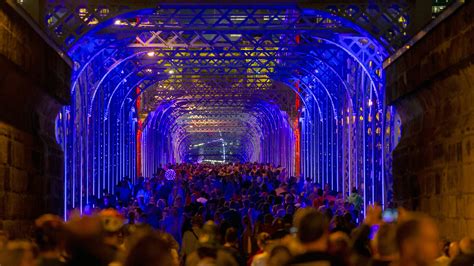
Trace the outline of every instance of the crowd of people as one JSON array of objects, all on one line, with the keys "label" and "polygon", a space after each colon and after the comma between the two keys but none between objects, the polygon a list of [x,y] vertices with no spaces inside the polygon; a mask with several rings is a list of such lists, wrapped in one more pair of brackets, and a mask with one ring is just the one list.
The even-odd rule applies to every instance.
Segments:
[{"label": "crowd of people", "polygon": [[52,214],[43,215],[36,220],[31,238],[26,240],[13,240],[8,238],[8,232],[0,231],[0,266],[111,265],[137,266],[180,265],[200,266],[209,265],[268,266],[299,265],[392,265],[396,266],[427,265],[474,265],[474,244],[469,237],[456,242],[441,241],[435,222],[427,216],[398,209],[397,216],[389,220],[383,219],[382,208],[377,204],[367,207],[366,216],[362,216],[363,200],[354,188],[349,196],[332,190],[328,184],[316,184],[307,179],[289,177],[284,168],[264,164],[249,163],[245,164],[188,164],[168,165],[158,170],[152,178],[141,177],[134,181],[126,177],[114,189],[113,193],[104,190],[100,199],[85,207],[81,214],[74,210],[70,212],[67,222]]}]

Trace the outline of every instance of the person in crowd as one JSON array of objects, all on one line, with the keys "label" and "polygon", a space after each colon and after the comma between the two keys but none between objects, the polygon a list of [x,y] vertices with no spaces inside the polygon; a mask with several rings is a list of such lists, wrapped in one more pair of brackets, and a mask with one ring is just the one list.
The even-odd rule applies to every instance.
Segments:
[{"label": "person in crowd", "polygon": [[294,257],[285,265],[308,265],[311,263],[316,263],[334,266],[346,265],[342,260],[332,256],[328,252],[329,224],[325,216],[321,213],[313,209],[304,214],[304,215],[296,226],[298,231],[297,236],[303,247],[304,253]]},{"label": "person in crowd", "polygon": [[80,218],[76,218],[70,221],[65,225],[66,243],[65,250],[68,256],[66,266],[81,266],[85,265],[96,266],[105,266],[113,262],[113,254],[111,254],[109,249],[105,246],[103,225],[101,219],[97,216],[85,216]]},{"label": "person in crowd", "polygon": [[250,215],[245,215],[242,222],[244,229],[242,233],[241,242],[241,247],[244,257],[248,258],[257,250],[253,232],[253,227],[250,219]]},{"label": "person in crowd", "polygon": [[374,266],[389,266],[394,262],[398,261],[399,257],[398,249],[396,243],[396,232],[397,228],[395,224],[391,223],[382,223],[379,229],[375,236],[373,245],[374,247],[373,251],[373,255],[371,265]]},{"label": "person in crowd", "polygon": [[351,241],[349,236],[345,233],[341,231],[337,231],[332,233],[329,235],[329,248],[328,250],[331,255],[339,257],[344,259],[344,263],[349,266],[349,260],[351,251],[350,249],[351,245]]},{"label": "person in crowd", "polygon": [[437,227],[431,218],[421,215],[416,215],[416,216],[405,221],[401,221],[396,232],[396,240],[399,252],[400,258],[397,265],[404,266],[423,266],[434,265],[436,259],[439,253],[439,235]]},{"label": "person in crowd", "polygon": [[62,252],[64,247],[63,228],[63,222],[61,218],[57,216],[50,214],[46,214],[41,216],[35,220],[34,241],[38,248],[39,252],[38,266],[60,266],[65,265],[65,259]]},{"label": "person in crowd", "polygon": [[451,260],[449,257],[449,249],[450,243],[448,240],[444,239],[439,243],[440,247],[440,255],[436,260],[436,266],[447,266],[450,264]]},{"label": "person in crowd", "polygon": [[362,198],[358,192],[357,188],[354,187],[351,192],[347,200],[353,207],[354,208],[355,218],[358,219],[360,215],[363,206],[363,202],[364,202]]},{"label": "person in crowd", "polygon": [[122,230],[124,225],[124,220],[122,215],[117,211],[113,209],[105,209],[99,213],[99,217],[101,220],[104,233],[104,240],[105,248],[109,256],[108,260],[114,262],[120,261],[124,251],[122,250],[123,238]]},{"label": "person in crowd", "polygon": [[229,253],[235,260],[238,264],[238,265],[243,266],[245,265],[245,260],[242,256],[239,251],[238,242],[238,237],[237,230],[233,227],[231,227],[226,230],[225,237],[225,242],[223,246],[223,250]]},{"label": "person in crowd", "polygon": [[239,265],[232,255],[228,252],[221,248],[220,243],[217,225],[213,221],[209,221],[204,224],[203,228],[203,232],[199,240],[199,245],[198,249],[194,252],[189,255],[186,259],[185,266],[211,265],[220,265],[237,266]]},{"label": "person in crowd", "polygon": [[271,249],[268,259],[268,261],[267,265],[270,266],[279,266],[286,265],[289,261],[291,259],[292,255],[289,248],[283,245],[277,245],[272,248]]},{"label": "person in crowd", "polygon": [[448,255],[451,260],[457,256],[460,252],[459,246],[459,242],[455,241],[453,241],[449,244]]},{"label": "person in crowd", "polygon": [[203,221],[201,216],[194,216],[191,220],[191,227],[187,230],[184,232],[182,242],[181,250],[181,254],[183,258],[183,260],[198,248],[199,243],[199,239],[202,235],[202,231],[201,228],[203,225]]},{"label": "person in crowd", "polygon": [[[110,266],[125,265],[230,265],[267,265],[272,266],[295,265],[391,265],[433,265],[441,253],[436,226],[429,218],[418,215],[399,215],[398,223],[386,223],[381,220],[382,207],[378,205],[366,206],[366,216],[362,217],[363,201],[357,190],[353,189],[351,195],[345,198],[341,191],[334,191],[330,184],[310,183],[316,178],[290,177],[286,169],[269,164],[249,163],[209,164],[179,163],[160,167],[152,177],[123,178],[111,195],[106,189],[84,207],[82,214],[79,208],[67,211],[68,222],[62,222],[59,217],[50,215],[40,217],[35,224],[33,241],[21,242],[8,240],[8,234],[0,232],[0,265],[72,265]],[[447,252],[451,265],[473,265],[473,245],[471,239],[465,238],[460,241],[451,243]],[[443,266],[449,261],[443,256]]]},{"label": "person in crowd", "polygon": [[474,251],[473,249],[474,247],[472,239],[468,237],[465,237],[459,241],[459,254],[456,255],[452,260],[450,264],[450,265],[454,266],[469,265],[474,265]]},{"label": "person in crowd", "polygon": [[269,256],[268,248],[270,240],[270,236],[268,233],[262,232],[264,233],[260,233],[257,237],[257,244],[259,248],[259,250],[255,256],[251,259],[250,265],[253,266],[263,266],[267,265],[268,260]]},{"label": "person in crowd", "polygon": [[178,266],[172,254],[172,245],[168,242],[161,236],[157,233],[151,233],[141,238],[131,249],[125,261],[124,266],[161,266],[163,265]]}]

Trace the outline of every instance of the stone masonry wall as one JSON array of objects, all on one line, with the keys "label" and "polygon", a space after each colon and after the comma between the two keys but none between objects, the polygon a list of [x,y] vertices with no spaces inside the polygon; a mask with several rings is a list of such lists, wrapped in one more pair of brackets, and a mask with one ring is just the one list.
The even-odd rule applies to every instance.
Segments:
[{"label": "stone masonry wall", "polygon": [[465,235],[474,236],[474,15],[474,2],[468,0],[467,3],[435,28],[386,69],[388,102],[396,107],[402,119],[402,138],[393,155],[394,192],[396,201],[401,205],[428,213],[437,220],[443,236],[453,239],[458,239]]},{"label": "stone masonry wall", "polygon": [[0,0],[0,230],[6,230],[14,237],[25,237],[30,231],[32,221],[42,213],[50,212],[61,214],[62,208],[62,173],[63,157],[61,149],[55,140],[54,121],[61,105],[68,102],[70,72],[70,68],[58,54],[32,29],[30,25],[7,4]]}]

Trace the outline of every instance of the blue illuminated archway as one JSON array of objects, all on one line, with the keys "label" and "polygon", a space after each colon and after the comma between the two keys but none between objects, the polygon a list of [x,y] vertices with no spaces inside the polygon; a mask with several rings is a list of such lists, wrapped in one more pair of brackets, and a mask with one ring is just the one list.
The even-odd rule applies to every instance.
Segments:
[{"label": "blue illuminated archway", "polygon": [[[403,34],[407,18],[399,9],[391,7],[395,15],[402,18],[391,35],[376,35],[368,30],[369,26],[346,14],[347,19],[326,11],[300,8],[294,5],[268,7],[254,6],[207,6],[163,5],[158,8],[130,9],[111,15],[99,7],[92,16],[86,6],[77,9],[84,27],[60,37],[75,64],[72,92],[72,104],[64,108],[57,118],[58,138],[65,152],[65,209],[81,207],[101,197],[103,189],[113,192],[116,183],[127,176],[134,179],[139,175],[151,176],[161,164],[190,161],[207,156],[213,160],[257,161],[285,166],[291,175],[297,174],[322,184],[326,183],[347,196],[353,186],[363,192],[365,204],[378,201],[384,204],[387,200],[387,156],[396,144],[392,137],[394,114],[384,103],[385,95],[382,62],[395,48],[395,39]],[[351,5],[346,11],[355,16],[361,12]],[[197,148],[207,144],[208,154]],[[104,19],[98,20],[97,13],[104,14]],[[53,35],[58,34],[58,28],[54,28]]]}]

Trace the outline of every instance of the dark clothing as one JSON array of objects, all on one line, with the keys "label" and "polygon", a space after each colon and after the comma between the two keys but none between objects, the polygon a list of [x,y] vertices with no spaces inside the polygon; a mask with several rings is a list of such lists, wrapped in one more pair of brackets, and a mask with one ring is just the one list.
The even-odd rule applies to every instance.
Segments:
[{"label": "dark clothing", "polygon": [[462,254],[461,254],[453,258],[453,259],[450,264],[452,266],[461,266],[474,265],[474,255]]},{"label": "dark clothing", "polygon": [[126,205],[129,201],[131,196],[131,191],[127,184],[122,184],[117,190],[119,199],[122,203]]},{"label": "dark clothing", "polygon": [[392,262],[393,261],[383,260],[379,260],[375,259],[374,261],[373,259],[370,265],[373,266],[389,266]]},{"label": "dark clothing", "polygon": [[246,260],[241,255],[238,249],[237,249],[233,247],[223,247],[222,250],[226,252],[232,256],[235,260],[239,266],[245,266],[246,264]]},{"label": "dark clothing", "polygon": [[64,266],[67,264],[59,259],[55,258],[52,259],[40,258],[38,262],[38,266]]},{"label": "dark clothing", "polygon": [[285,229],[280,229],[276,231],[271,235],[271,239],[273,240],[277,239],[281,239],[288,235],[289,233],[290,232]]},{"label": "dark clothing", "polygon": [[370,249],[370,239],[371,228],[367,225],[363,224],[358,228],[354,230],[356,230],[354,239],[353,250],[357,255],[369,258],[372,256]]},{"label": "dark clothing", "polygon": [[342,258],[333,257],[327,253],[323,252],[307,252],[300,255],[294,257],[286,264],[287,266],[294,265],[309,265],[314,263],[318,263],[317,265],[340,266],[342,266],[346,265]]}]

